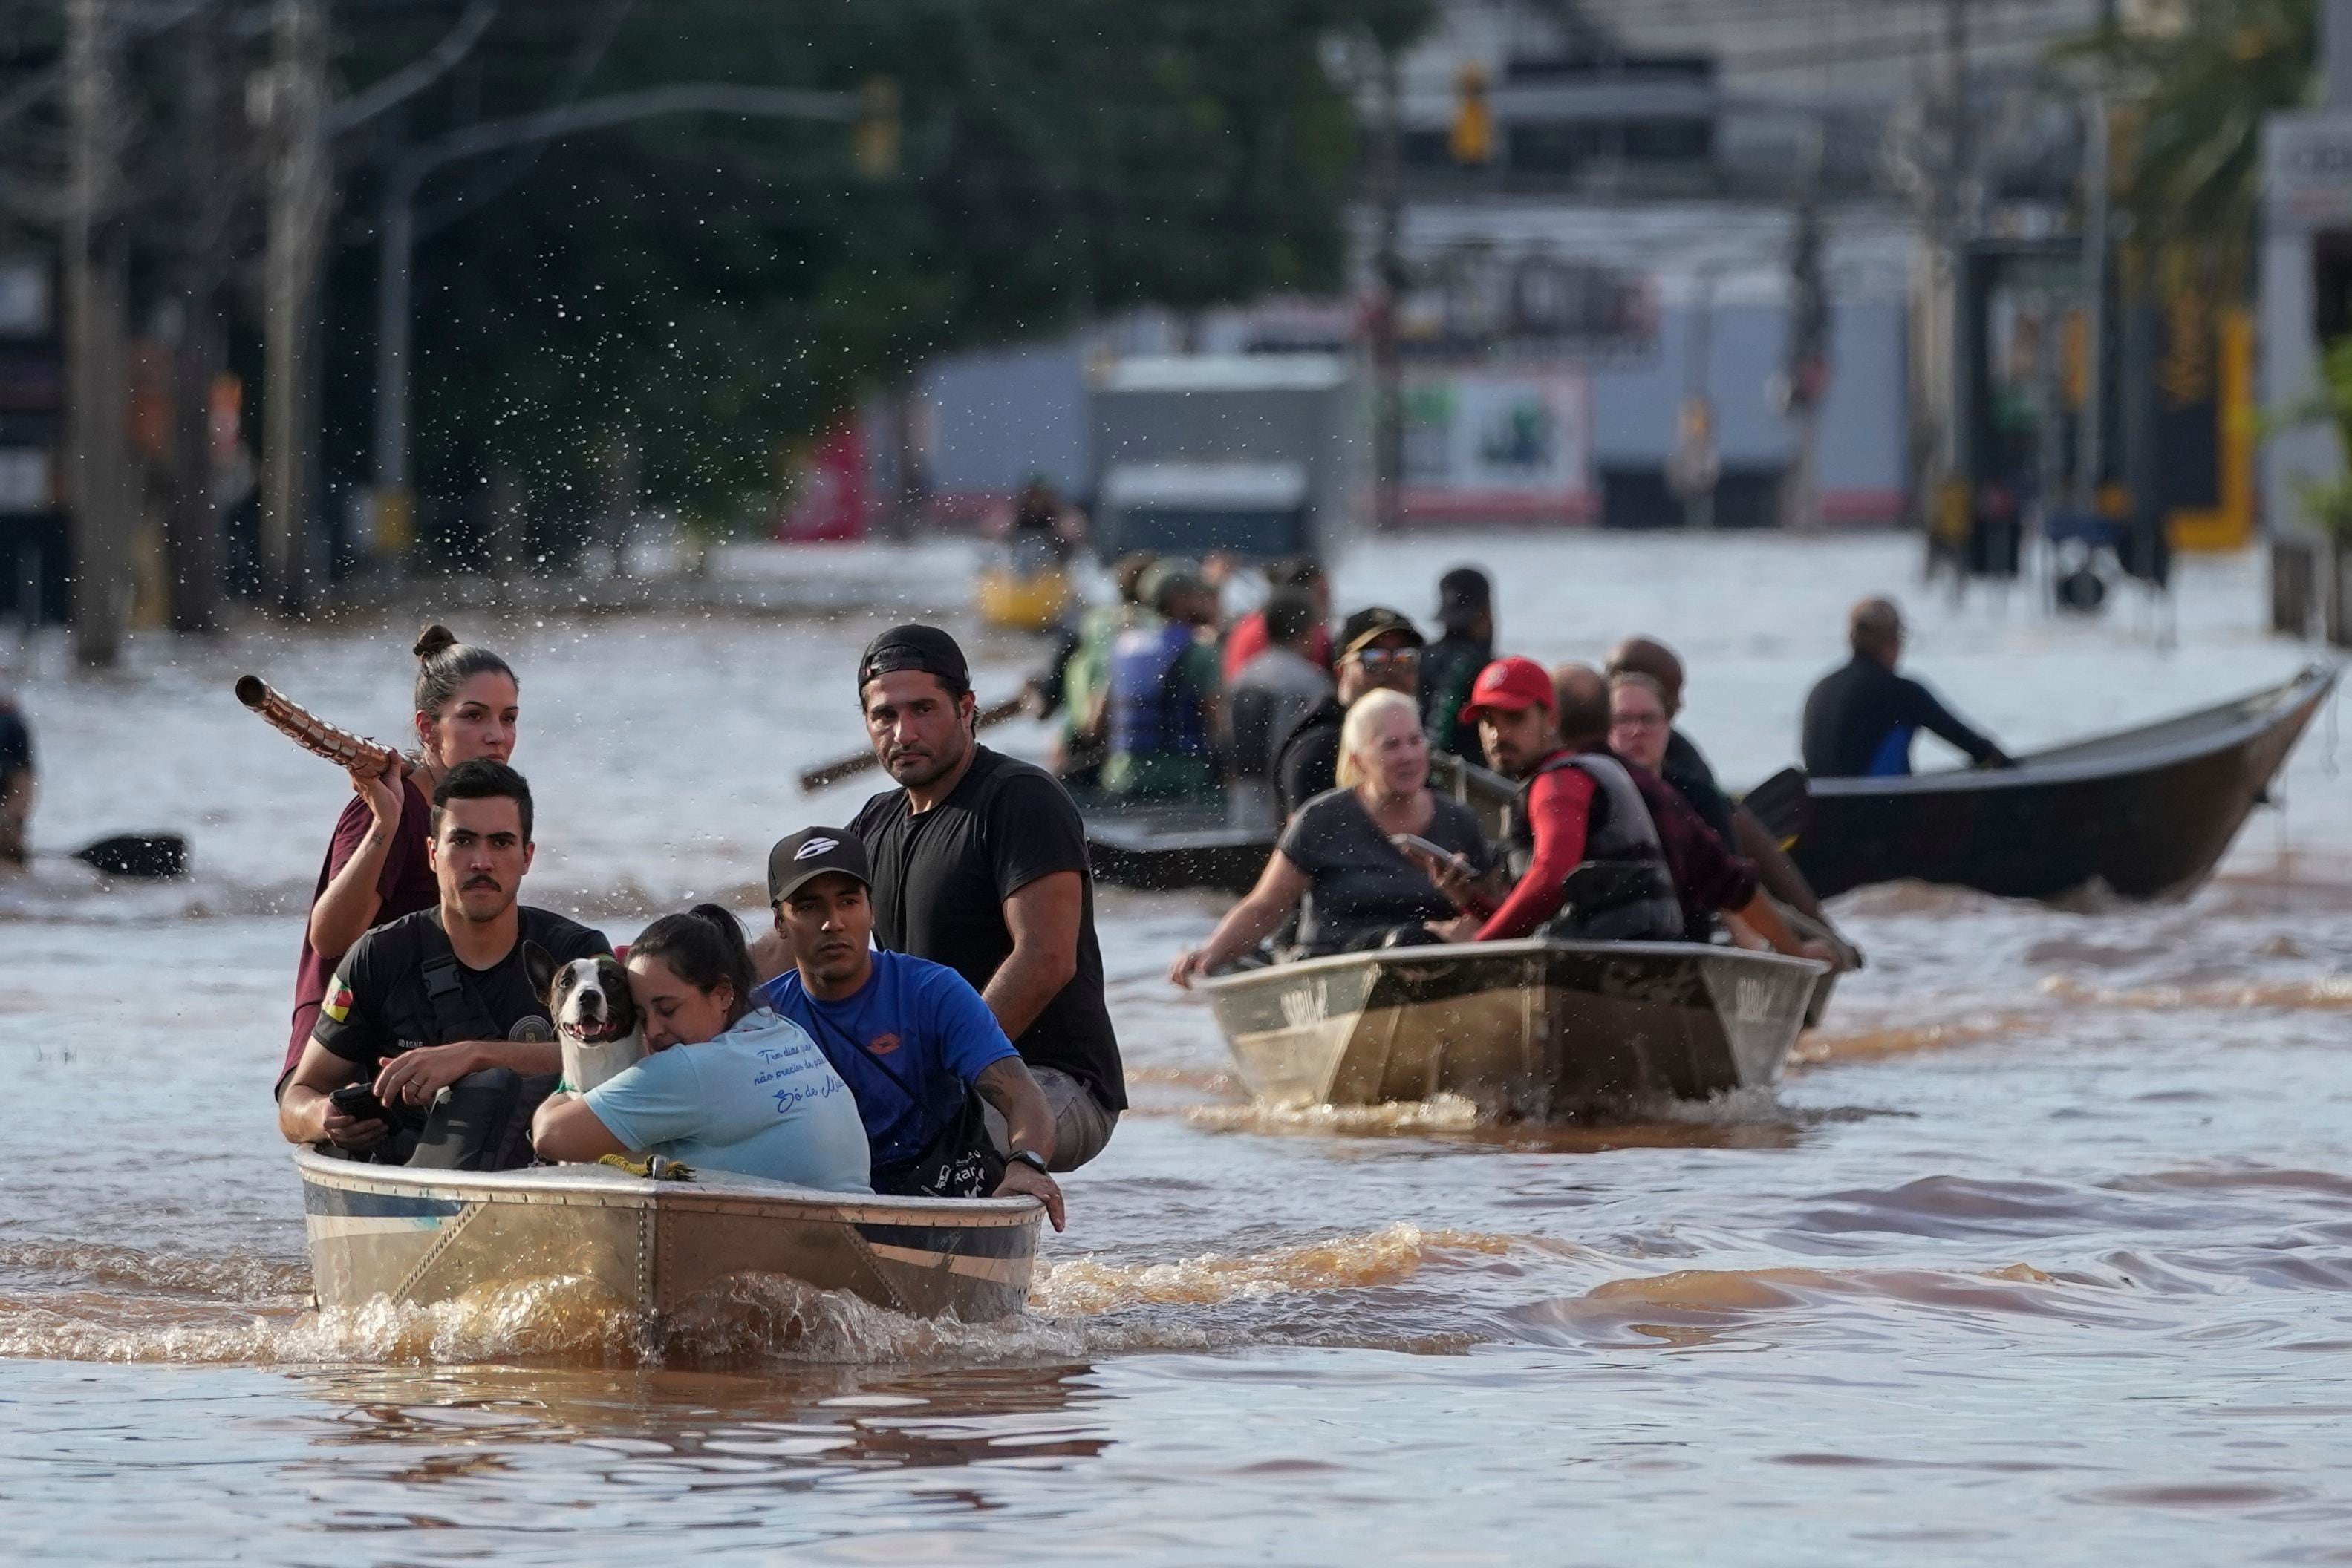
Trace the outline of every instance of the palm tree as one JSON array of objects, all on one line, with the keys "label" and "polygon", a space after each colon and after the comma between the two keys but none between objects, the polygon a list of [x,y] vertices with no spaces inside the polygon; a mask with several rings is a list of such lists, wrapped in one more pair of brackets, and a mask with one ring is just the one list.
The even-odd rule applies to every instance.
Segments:
[{"label": "palm tree", "polygon": [[2063,55],[2099,61],[2108,71],[2108,91],[2123,104],[2116,142],[2118,189],[2142,256],[2169,256],[2222,298],[2243,296],[2259,215],[2262,129],[2269,114],[2305,104],[2313,82],[2317,40],[2317,0],[2172,0],[2136,6],[2138,15],[2065,47]]}]

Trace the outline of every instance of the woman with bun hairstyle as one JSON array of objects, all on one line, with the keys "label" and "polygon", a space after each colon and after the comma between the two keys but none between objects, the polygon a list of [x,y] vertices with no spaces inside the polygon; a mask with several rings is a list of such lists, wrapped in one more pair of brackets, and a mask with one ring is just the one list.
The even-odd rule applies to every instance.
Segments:
[{"label": "woman with bun hairstyle", "polygon": [[670,1157],[696,1169],[735,1173],[830,1191],[870,1193],[870,1148],[856,1100],[820,1048],[800,1026],[760,1004],[748,944],[732,913],[707,904],[653,921],[628,949],[628,977],[649,1055],[582,1095],[556,1092],[534,1114],[531,1140],[542,1159],[581,1163],[636,1151]]},{"label": "woman with bun hairstyle", "polygon": [[427,860],[431,793],[450,768],[472,759],[510,762],[519,713],[519,685],[513,671],[500,656],[487,649],[460,643],[446,626],[427,626],[415,643],[414,727],[418,745],[400,778],[352,772],[353,797],[341,812],[324,859],[299,956],[289,1049],[278,1086],[280,1092],[310,1038],[334,965],[361,935],[377,925],[438,903],[437,888]]}]

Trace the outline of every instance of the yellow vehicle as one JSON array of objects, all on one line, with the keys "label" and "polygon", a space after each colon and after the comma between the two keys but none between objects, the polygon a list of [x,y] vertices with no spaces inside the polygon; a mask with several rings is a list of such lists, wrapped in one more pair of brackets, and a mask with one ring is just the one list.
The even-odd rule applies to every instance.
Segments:
[{"label": "yellow vehicle", "polygon": [[974,602],[983,622],[993,628],[1033,633],[1047,631],[1062,621],[1075,600],[1071,579],[1054,551],[1025,542],[1001,551],[979,570]]}]

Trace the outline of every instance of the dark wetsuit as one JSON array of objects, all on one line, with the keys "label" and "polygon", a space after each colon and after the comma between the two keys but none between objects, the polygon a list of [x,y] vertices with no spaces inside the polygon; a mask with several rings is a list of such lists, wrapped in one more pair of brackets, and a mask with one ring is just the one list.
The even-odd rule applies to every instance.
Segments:
[{"label": "dark wetsuit", "polygon": [[1882,777],[1910,774],[1910,744],[1916,731],[1925,727],[1985,766],[2009,766],[2011,760],[1994,743],[1957,718],[1921,684],[1897,674],[1875,661],[1858,654],[1846,664],[1820,680],[1808,698],[1803,719],[1803,758],[1807,771],[1815,778]]}]

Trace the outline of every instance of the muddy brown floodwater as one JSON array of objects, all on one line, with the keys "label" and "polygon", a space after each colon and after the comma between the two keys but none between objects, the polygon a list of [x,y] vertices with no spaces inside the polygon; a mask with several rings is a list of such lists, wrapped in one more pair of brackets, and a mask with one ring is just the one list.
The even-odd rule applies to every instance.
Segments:
[{"label": "muddy brown floodwater", "polygon": [[[1449,1563],[2302,1562],[2352,1558],[2352,812],[2325,716],[2214,883],[2180,906],[2061,911],[1914,886],[1863,891],[1838,910],[1870,956],[1775,1092],[1612,1128],[1486,1127],[1448,1102],[1357,1115],[1264,1114],[1240,1103],[1206,1010],[1160,980],[1169,955],[1214,918],[1208,899],[1105,894],[1103,940],[1138,1103],[1105,1158],[1068,1182],[1070,1215],[1023,1321],[981,1329],[908,1322],[852,1301],[752,1291],[654,1343],[559,1281],[532,1281],[466,1308],[311,1314],[298,1190],[269,1115],[301,907],[344,784],[237,708],[228,681],[249,667],[340,723],[401,732],[404,624],[180,648],[142,638],[121,676],[68,680],[55,649],[26,695],[47,768],[42,841],[173,825],[194,836],[194,878],[166,888],[100,890],[59,861],[0,891],[0,1051],[7,1132],[0,1202],[0,1559],[264,1563],[961,1561]],[[1916,668],[2013,749],[2152,716],[2280,679],[2304,654],[2262,636],[2253,562],[2184,562],[2175,635],[2137,601],[2092,624],[2053,622],[2028,597],[1928,601],[1905,542],[1517,538],[1401,543],[1341,563],[1342,608],[1376,595],[1425,614],[1437,571],[1468,559],[1496,570],[1506,644],[1548,658],[1591,655],[1633,629],[1678,643],[1693,666],[1691,727],[1734,782],[1788,762],[1804,685],[1834,660],[1842,604],[1865,591],[1914,588]],[[866,609],[794,619],[460,623],[517,663],[543,844],[526,895],[628,935],[652,912],[715,895],[752,912],[766,843],[855,809],[856,787],[803,802],[791,772],[857,740],[848,668],[863,635],[907,608],[956,605],[970,558],[948,548],[767,560]],[[1011,684],[1027,650],[976,636],[984,697]]]}]

